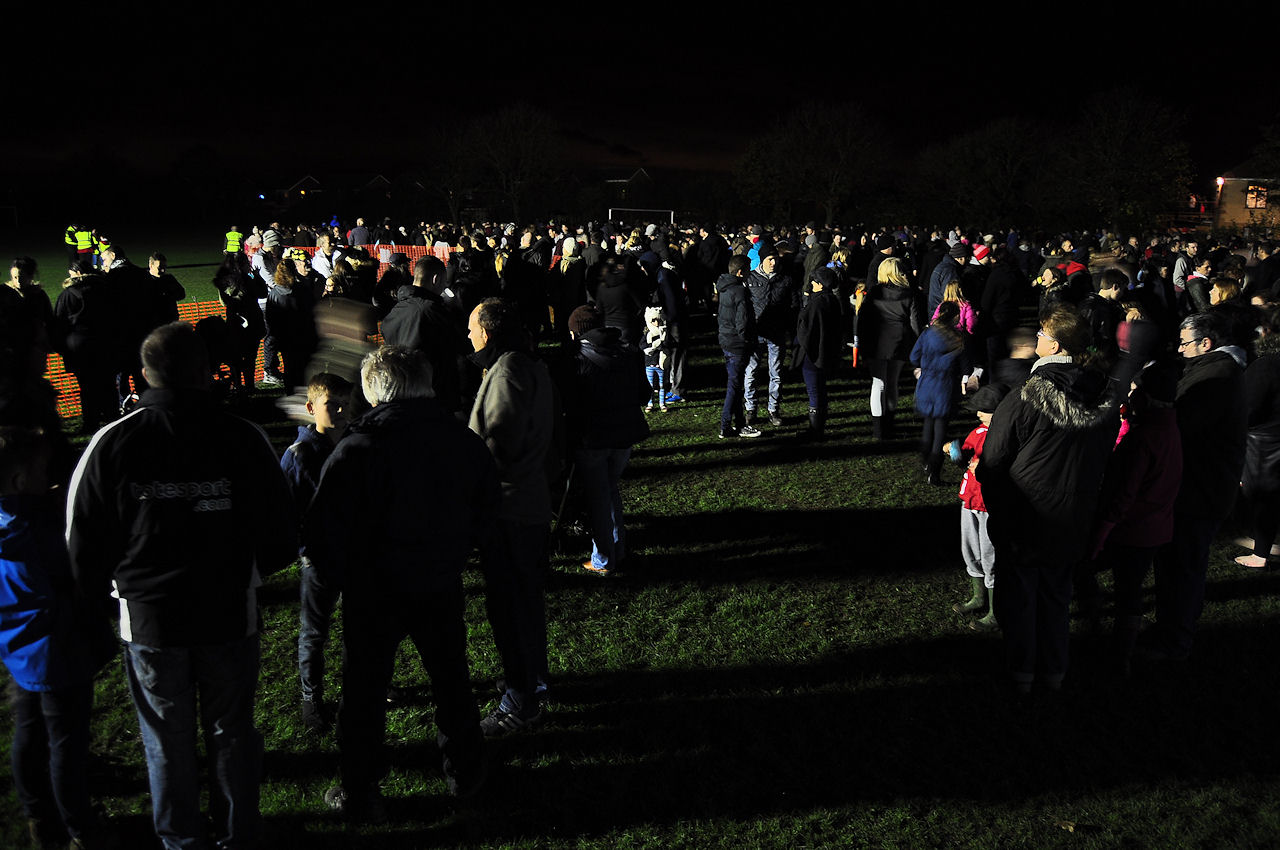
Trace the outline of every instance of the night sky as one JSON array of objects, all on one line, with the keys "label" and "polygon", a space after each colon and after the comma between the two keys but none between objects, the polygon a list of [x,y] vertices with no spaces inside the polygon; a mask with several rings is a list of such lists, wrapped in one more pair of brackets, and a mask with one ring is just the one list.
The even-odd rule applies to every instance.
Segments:
[{"label": "night sky", "polygon": [[[426,39],[421,52],[355,46],[285,53],[267,39],[234,57],[201,55],[207,48],[164,42],[157,47],[77,53],[50,66],[18,98],[28,129],[0,138],[6,167],[27,175],[65,176],[79,157],[110,152],[146,172],[166,173],[180,160],[242,163],[260,173],[301,174],[329,169],[368,170],[392,176],[422,163],[424,137],[453,120],[522,101],[544,109],[560,124],[566,159],[585,168],[638,166],[730,171],[752,137],[802,101],[857,103],[890,128],[892,148],[908,154],[1006,115],[1060,121],[1064,132],[1089,132],[1070,120],[1087,100],[1125,83],[1184,111],[1198,188],[1244,160],[1277,114],[1269,76],[1260,68],[1209,53],[1191,64],[1159,53],[1119,52],[1085,40],[1053,61],[1042,40],[1011,48],[1006,36],[965,37],[919,60],[892,37],[868,49],[866,35],[850,36],[847,53],[823,48],[819,65],[808,64],[809,52],[787,41],[747,41],[740,50],[696,51],[697,39],[684,33],[685,41],[671,40],[666,61],[627,63],[635,47],[614,51],[607,35],[594,40],[577,61],[555,48],[555,39],[540,35],[541,52],[558,61],[484,61],[460,40]],[[90,107],[70,108],[68,93],[88,86]],[[296,31],[305,44],[310,24]]]}]

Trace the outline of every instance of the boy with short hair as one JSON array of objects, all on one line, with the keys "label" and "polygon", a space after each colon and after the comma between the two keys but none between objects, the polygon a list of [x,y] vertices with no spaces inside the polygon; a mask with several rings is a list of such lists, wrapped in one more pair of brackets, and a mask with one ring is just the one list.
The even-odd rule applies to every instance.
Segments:
[{"label": "boy with short hair", "polygon": [[72,847],[96,847],[98,827],[91,812],[86,777],[93,675],[116,650],[105,619],[76,602],[58,499],[51,495],[48,468],[53,450],[42,428],[0,427],[0,655],[13,677],[9,692],[14,721],[12,763],[15,788],[26,815],[33,845],[63,844],[70,838]]},{"label": "boy with short hair", "polygon": [[[281,467],[289,483],[300,516],[304,515],[318,486],[323,466],[340,438],[347,421],[345,411],[352,389],[351,383],[334,374],[322,372],[312,377],[307,389],[306,411],[315,419],[314,424],[299,426],[297,439],[285,452],[281,459]],[[298,662],[302,691],[302,718],[304,727],[309,731],[319,733],[327,729],[329,722],[323,701],[324,677],[324,645],[329,634],[331,618],[340,593],[324,586],[307,556],[304,544],[300,549],[300,592],[301,600]]]}]

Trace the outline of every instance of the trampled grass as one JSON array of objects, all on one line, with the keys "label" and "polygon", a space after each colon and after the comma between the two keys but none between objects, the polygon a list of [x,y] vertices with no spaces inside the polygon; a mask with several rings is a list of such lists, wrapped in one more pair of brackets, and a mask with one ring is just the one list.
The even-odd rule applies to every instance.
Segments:
[{"label": "trampled grass", "polygon": [[[1171,669],[1140,667],[1130,681],[1107,674],[1105,638],[1077,629],[1072,672],[1062,695],[1020,703],[1005,689],[999,638],[974,634],[949,606],[968,590],[958,554],[956,468],[943,489],[922,484],[913,450],[919,421],[904,416],[901,439],[878,445],[869,438],[865,375],[844,370],[835,379],[830,438],[818,445],[799,440],[804,389],[793,379],[784,388],[788,424],[754,441],[716,439],[723,373],[705,328],[690,367],[691,398],[667,414],[651,413],[654,436],[636,449],[623,488],[635,563],[626,573],[605,579],[581,571],[587,538],[570,533],[552,561],[547,601],[553,696],[545,728],[491,745],[492,780],[480,800],[453,806],[438,772],[429,686],[413,653],[403,648],[395,677],[410,699],[389,712],[387,795],[393,818],[387,826],[350,831],[322,805],[323,790],[337,778],[337,740],[304,736],[297,713],[297,569],[271,577],[263,590],[264,634],[257,721],[268,743],[262,802],[271,847],[954,847],[1263,847],[1280,842],[1280,742],[1275,734],[1277,575],[1243,573],[1229,563],[1236,550],[1225,533],[1213,553],[1207,604],[1193,661]],[[98,681],[92,788],[127,847],[151,847],[145,762],[120,668],[115,664]],[[491,707],[497,668],[478,575],[469,572],[467,617],[473,681],[482,710]],[[9,784],[0,805],[0,846],[18,846],[22,818]],[[340,693],[340,622],[330,646],[329,693]],[[282,448],[292,429],[278,424],[271,432]]]}]

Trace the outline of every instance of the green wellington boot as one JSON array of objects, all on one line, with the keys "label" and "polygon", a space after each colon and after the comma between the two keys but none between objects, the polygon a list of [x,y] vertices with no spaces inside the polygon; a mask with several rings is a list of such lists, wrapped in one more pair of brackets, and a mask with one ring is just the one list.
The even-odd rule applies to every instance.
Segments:
[{"label": "green wellington boot", "polygon": [[958,613],[971,613],[983,609],[987,603],[987,592],[983,579],[970,577],[972,588],[972,597],[966,602],[953,604],[952,611]]}]

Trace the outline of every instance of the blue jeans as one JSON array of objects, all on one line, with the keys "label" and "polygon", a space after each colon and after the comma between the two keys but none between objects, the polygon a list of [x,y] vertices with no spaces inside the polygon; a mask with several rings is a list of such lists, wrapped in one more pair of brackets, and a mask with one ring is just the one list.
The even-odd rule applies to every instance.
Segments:
[{"label": "blue jeans", "polygon": [[300,578],[300,625],[298,645],[298,660],[303,700],[322,699],[324,694],[324,676],[325,670],[324,647],[329,635],[332,616],[341,593],[327,587],[321,581],[313,564],[304,556],[301,561]]},{"label": "blue jeans", "polygon": [[259,638],[254,635],[226,645],[158,648],[129,643],[125,658],[130,690],[137,711],[148,767],[155,829],[166,850],[211,847],[200,812],[199,767],[197,763],[197,705],[210,766],[210,815],[220,848],[252,847],[261,838],[259,791],[263,752],[262,738],[253,725],[253,710],[259,665]]},{"label": "blue jeans", "polygon": [[776,343],[760,338],[755,350],[750,357],[747,364],[744,379],[745,407],[748,412],[754,411],[757,406],[756,402],[755,375],[759,367],[760,353],[764,352],[767,357],[768,379],[768,409],[771,413],[779,410],[782,376],[782,360],[781,347]]},{"label": "blue jeans", "polygon": [[625,540],[626,536],[619,485],[621,476],[629,460],[631,449],[582,449],[576,451],[576,466],[581,487],[589,508],[593,543],[592,564],[600,568],[613,568],[626,555]]},{"label": "blue jeans", "polygon": [[827,402],[826,371],[815,365],[806,353],[802,363],[802,373],[806,388],[810,408],[825,416],[827,412]]},{"label": "blue jeans", "polygon": [[742,409],[744,392],[744,377],[748,359],[748,354],[732,354],[725,351],[727,377],[726,394],[722,411],[721,426],[722,431],[727,431],[735,425],[741,425],[744,420]]}]

